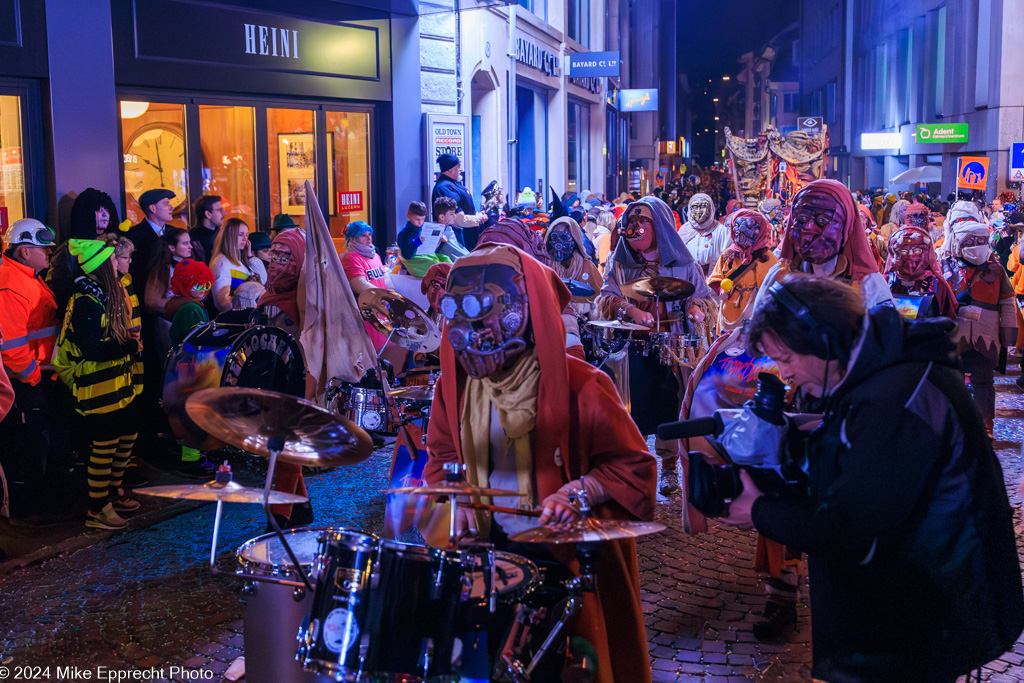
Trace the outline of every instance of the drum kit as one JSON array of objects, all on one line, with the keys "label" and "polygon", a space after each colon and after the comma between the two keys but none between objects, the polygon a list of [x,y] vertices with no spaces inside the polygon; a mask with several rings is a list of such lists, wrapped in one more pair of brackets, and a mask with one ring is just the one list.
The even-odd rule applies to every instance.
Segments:
[{"label": "drum kit", "polygon": [[[660,302],[683,301],[694,293],[695,287],[692,283],[678,278],[663,276],[656,276],[637,279],[623,285],[621,291],[625,297],[638,301],[655,300],[655,321],[654,328],[622,320],[598,320],[586,322],[593,329],[598,341],[599,349],[596,354],[600,361],[599,367],[609,360],[618,361],[624,357],[631,342],[636,344],[637,350],[643,355],[656,355],[662,365],[673,367],[693,367],[706,350],[706,342],[701,335],[660,332],[661,322],[675,322],[679,319],[660,320]],[[633,338],[633,333],[638,331],[649,332],[647,338],[643,340]]]},{"label": "drum kit", "polygon": [[[538,665],[550,666],[553,651],[566,640],[565,630],[582,605],[584,594],[596,592],[596,557],[602,542],[654,533],[666,528],[660,523],[605,520],[592,517],[585,491],[576,493],[582,516],[572,523],[537,527],[509,537],[515,543],[575,544],[581,572],[558,585],[557,600],[542,583],[542,570],[528,558],[457,536],[452,513],[447,548],[434,548],[388,540],[359,529],[332,527],[281,530],[268,509],[270,504],[303,502],[305,497],[271,491],[276,461],[330,467],[356,464],[370,457],[372,446],[368,435],[351,421],[307,401],[273,391],[237,387],[208,389],[192,394],[184,405],[194,423],[218,440],[270,460],[263,490],[238,486],[225,464],[209,484],[139,488],[138,494],[217,502],[209,564],[214,573],[220,518],[224,502],[261,503],[273,532],[251,539],[238,548],[236,575],[244,581],[246,678],[250,683],[334,680],[355,683],[437,681],[454,682],[465,676],[520,683],[539,678]],[[476,486],[463,480],[464,465],[446,465],[444,482],[429,486],[391,489],[386,493],[406,493],[423,500],[445,497],[461,506],[537,517],[538,511],[496,507],[479,502],[484,496],[519,496],[518,492]],[[424,401],[433,389],[409,388],[395,398]],[[482,653],[484,673],[468,674],[466,662],[479,661]]]}]

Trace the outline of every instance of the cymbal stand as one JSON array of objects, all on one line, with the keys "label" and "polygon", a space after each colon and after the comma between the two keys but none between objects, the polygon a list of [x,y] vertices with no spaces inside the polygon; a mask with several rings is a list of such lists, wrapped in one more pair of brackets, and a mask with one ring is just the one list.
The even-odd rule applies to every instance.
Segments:
[{"label": "cymbal stand", "polygon": [[[599,547],[597,542],[576,543],[577,556],[580,563],[580,574],[563,583],[569,595],[569,600],[561,616],[527,666],[517,659],[506,661],[507,670],[515,683],[529,683],[533,672],[550,649],[557,641],[568,624],[578,613],[582,607],[585,593],[597,593],[596,569]],[[581,503],[580,512],[582,517],[590,517],[591,511],[586,491],[579,488],[574,497]]]},{"label": "cymbal stand", "polygon": [[[213,573],[217,573],[215,562],[221,518],[223,507],[223,501],[218,499],[216,503],[213,532],[211,541],[210,568]],[[225,460],[224,465],[220,466],[215,474],[215,481],[218,488],[222,488],[232,481],[232,473],[230,467]]]},{"label": "cymbal stand", "polygon": [[284,447],[284,438],[280,436],[272,436],[267,439],[267,448],[270,454],[264,490],[263,507],[268,523],[279,539],[292,562],[296,572],[301,579],[305,587],[312,593],[314,588],[289,544],[279,525],[270,510],[269,499],[276,467],[277,459]]}]

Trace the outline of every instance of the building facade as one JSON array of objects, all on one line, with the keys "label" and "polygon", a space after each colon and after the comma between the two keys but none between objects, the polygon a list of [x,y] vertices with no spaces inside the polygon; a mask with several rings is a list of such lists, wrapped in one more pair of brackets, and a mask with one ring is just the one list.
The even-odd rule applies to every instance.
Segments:
[{"label": "building facade", "polygon": [[[944,194],[955,191],[959,157],[967,156],[988,157],[989,165],[984,193],[989,199],[1015,182],[1009,176],[1008,151],[1012,142],[1024,141],[1024,88],[1019,87],[1024,47],[1016,36],[1024,16],[1024,4],[1002,0],[918,0],[910,3],[891,0],[840,0],[825,2],[804,2],[805,66],[802,82],[802,114],[835,118],[846,157],[840,156],[832,174],[855,188],[909,189],[913,185],[892,185],[891,179],[904,171],[922,166],[935,166],[941,170],[941,182],[929,185],[930,192]],[[953,142],[932,141],[934,127],[957,132]],[[920,124],[933,126],[918,136]],[[836,127],[831,140],[837,145]]]},{"label": "building facade", "polygon": [[301,226],[305,215],[304,182],[311,181],[333,236],[340,238],[350,220],[366,220],[375,225],[395,225],[401,188],[420,184],[420,146],[411,151],[393,142],[419,135],[419,114],[399,105],[407,91],[419,93],[419,39],[416,12],[395,11],[384,1],[374,7],[310,0],[282,11],[281,3],[268,0],[209,2],[205,0],[77,0],[73,2],[0,0],[0,220],[5,226],[22,217],[36,217],[60,228],[76,193],[93,186],[113,196],[124,219],[141,220],[138,197],[146,190],[161,186],[174,191],[179,225],[191,224],[191,203],[202,194],[221,195],[228,215],[243,218],[252,229],[268,229],[275,215],[288,214]]}]

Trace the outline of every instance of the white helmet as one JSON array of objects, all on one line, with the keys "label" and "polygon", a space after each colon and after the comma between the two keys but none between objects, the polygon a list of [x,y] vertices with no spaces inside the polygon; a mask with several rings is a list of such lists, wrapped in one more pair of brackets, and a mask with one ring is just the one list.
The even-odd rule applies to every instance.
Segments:
[{"label": "white helmet", "polygon": [[24,245],[42,247],[53,246],[55,241],[55,232],[36,219],[26,218],[14,222],[8,231],[6,239],[6,248]]}]

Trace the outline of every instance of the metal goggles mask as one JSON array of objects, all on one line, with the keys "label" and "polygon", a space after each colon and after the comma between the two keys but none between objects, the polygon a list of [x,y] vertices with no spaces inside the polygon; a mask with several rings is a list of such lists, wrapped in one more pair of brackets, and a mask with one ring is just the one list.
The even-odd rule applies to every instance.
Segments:
[{"label": "metal goggles mask", "polygon": [[447,321],[449,342],[455,352],[456,359],[469,376],[476,379],[491,376],[508,366],[511,360],[527,350],[529,345],[526,338],[529,321],[529,310],[524,275],[506,264],[456,267],[449,275],[447,292],[440,300],[440,310]]},{"label": "metal goggles mask", "polygon": [[653,231],[654,225],[652,219],[640,213],[640,209],[636,209],[634,213],[628,217],[621,231],[621,236],[628,240],[635,240],[642,239],[649,231]]},{"label": "metal goggles mask", "polygon": [[570,233],[566,232],[552,232],[548,237],[546,248],[548,254],[554,261],[561,262],[568,260],[572,255],[576,247],[575,241]]},{"label": "metal goggles mask", "polygon": [[760,234],[761,226],[755,219],[744,216],[733,219],[731,226],[732,234],[733,239],[737,246],[744,250],[751,249],[757,241]]}]

